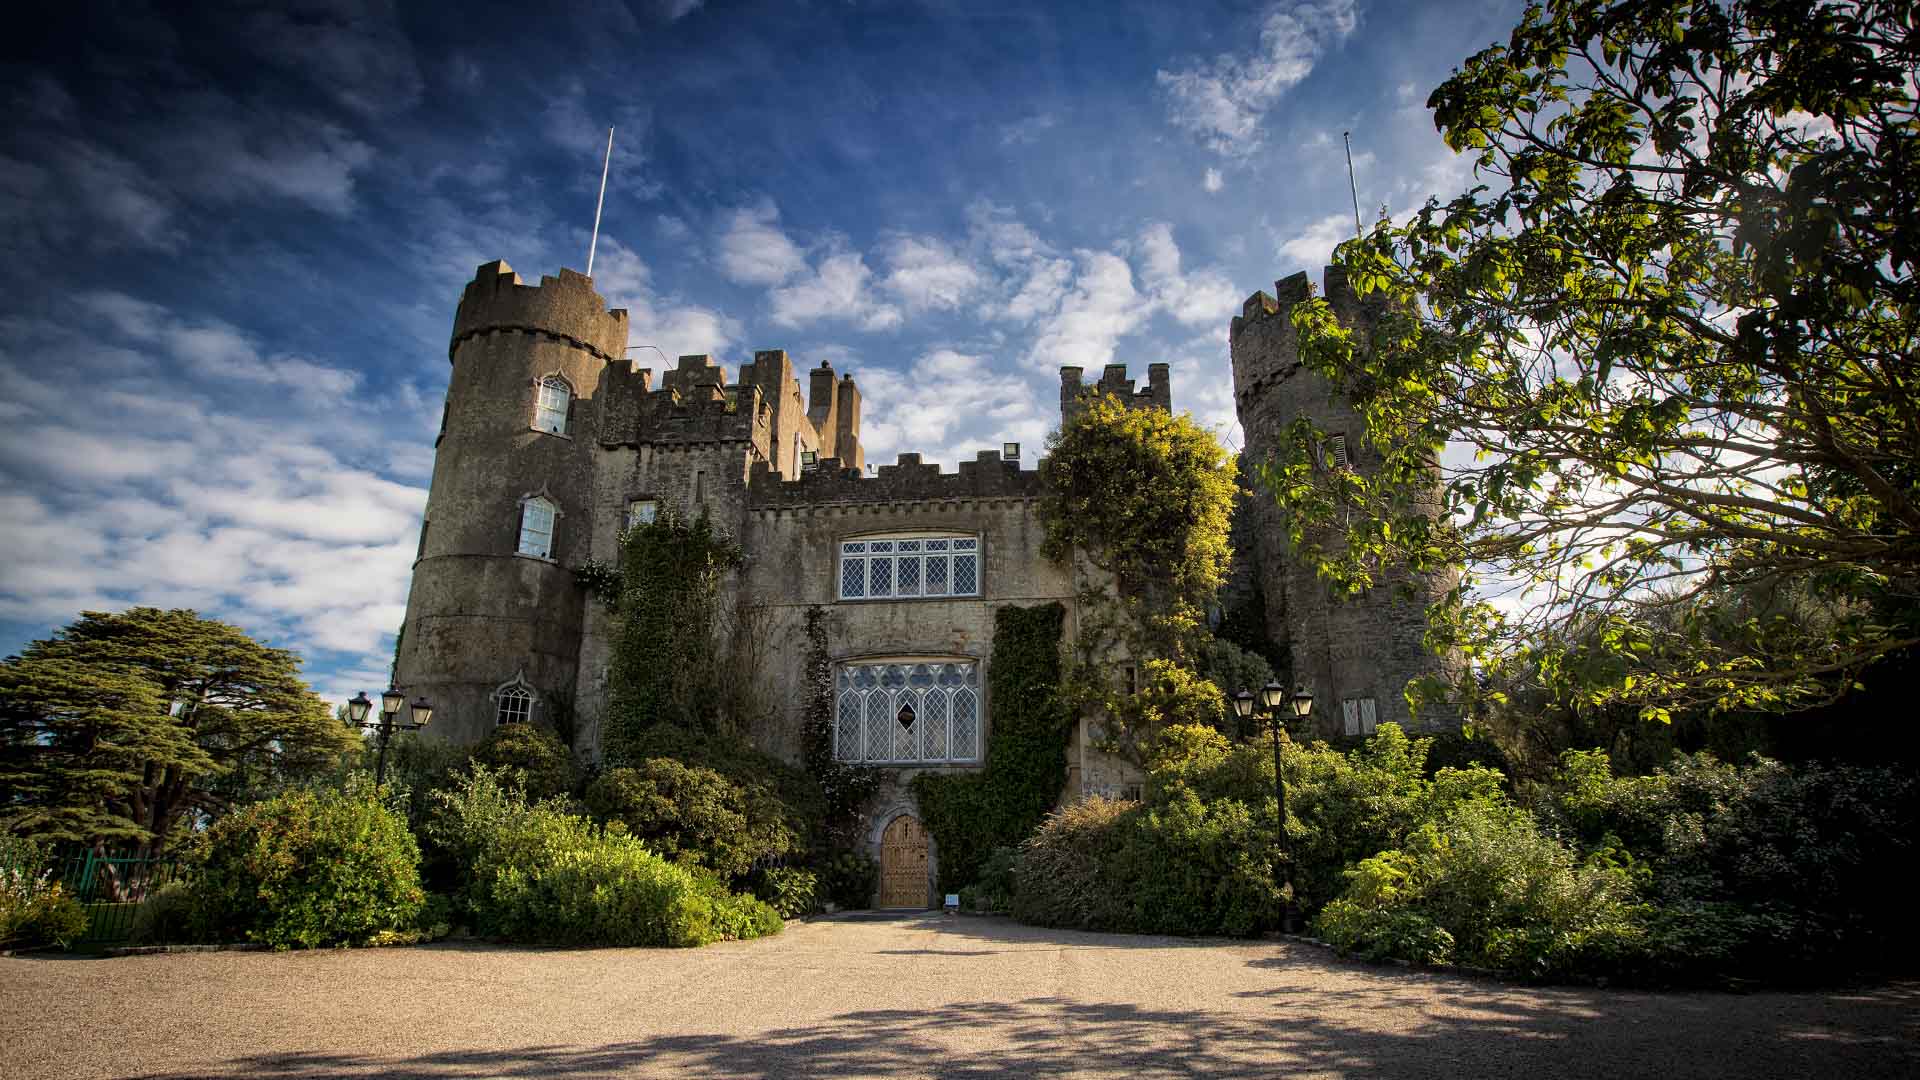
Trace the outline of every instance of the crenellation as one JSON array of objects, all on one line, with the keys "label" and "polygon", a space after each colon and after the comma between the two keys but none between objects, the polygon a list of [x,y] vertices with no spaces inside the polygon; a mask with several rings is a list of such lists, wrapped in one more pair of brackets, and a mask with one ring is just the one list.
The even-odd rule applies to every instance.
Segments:
[{"label": "crenellation", "polygon": [[1061,367],[1061,413],[1063,422],[1083,412],[1090,398],[1109,395],[1120,400],[1130,409],[1157,408],[1171,413],[1172,409],[1169,369],[1165,363],[1152,363],[1148,370],[1148,387],[1138,390],[1136,381],[1128,377],[1126,364],[1109,364],[1104,367],[1099,382],[1090,388],[1082,381],[1083,369],[1076,366]]},{"label": "crenellation", "polygon": [[481,334],[496,331],[518,331],[546,335],[584,350],[608,364],[624,356],[629,317],[624,309],[608,309],[588,277],[564,268],[558,276],[543,277],[538,286],[526,286],[506,262],[498,260],[481,266],[462,294],[449,344],[450,361],[464,341]]}]

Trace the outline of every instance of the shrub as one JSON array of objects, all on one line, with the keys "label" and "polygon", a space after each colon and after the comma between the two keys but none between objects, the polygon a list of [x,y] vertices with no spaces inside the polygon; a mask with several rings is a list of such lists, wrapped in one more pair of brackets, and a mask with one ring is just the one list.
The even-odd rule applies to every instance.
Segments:
[{"label": "shrub", "polygon": [[762,868],[753,875],[753,894],[768,904],[783,918],[795,918],[814,913],[819,909],[820,880],[814,871],[796,867],[771,866]]},{"label": "shrub", "polygon": [[519,771],[512,782],[524,789],[530,798],[538,800],[571,793],[575,780],[575,765],[570,751],[551,730],[531,723],[511,723],[497,726],[473,749],[471,757],[474,762],[498,769],[505,768]]},{"label": "shrub", "polygon": [[632,760],[671,759],[689,767],[702,767],[718,773],[739,788],[744,797],[749,832],[770,836],[783,831],[793,837],[791,851],[806,851],[818,840],[816,824],[825,820],[827,802],[818,782],[808,772],[757,750],[737,735],[696,731],[669,725],[659,725],[632,737]]},{"label": "shrub", "polygon": [[1362,861],[1347,873],[1347,889],[1315,921],[1315,930],[1341,949],[1371,957],[1424,962],[1453,961],[1536,977],[1613,973],[1633,967],[1643,952],[1642,910],[1635,904],[1637,869],[1631,862],[1601,854],[1582,860],[1572,848],[1540,831],[1531,814],[1511,806],[1476,801],[1454,807],[1443,821],[1422,826],[1403,850],[1389,850]]},{"label": "shrub", "polygon": [[463,866],[461,900],[481,934],[528,942],[575,945],[698,945],[728,937],[750,937],[778,930],[780,918],[758,900],[733,896],[717,878],[664,860],[617,824],[603,829],[584,817],[567,813],[555,802],[530,802],[524,792],[502,783],[500,772],[480,765],[457,790],[438,793],[430,830],[436,842]]},{"label": "shrub", "polygon": [[1014,868],[1017,851],[1009,846],[992,849],[983,863],[977,880],[960,891],[960,905],[967,910],[982,912],[1008,912],[1011,908],[1015,889]]},{"label": "shrub", "polygon": [[819,868],[820,886],[826,900],[845,910],[867,909],[873,900],[878,881],[878,865],[871,859],[855,852],[841,852],[829,857]]},{"label": "shrub", "polygon": [[235,810],[207,831],[204,859],[192,887],[196,933],[218,940],[246,939],[281,948],[360,943],[380,932],[411,926],[426,898],[419,879],[419,850],[400,815],[382,804],[368,786],[353,783],[344,791],[297,791]]},{"label": "shrub", "polygon": [[0,948],[28,948],[51,944],[67,948],[84,935],[90,924],[85,908],[54,879],[41,846],[17,837],[0,837]]},{"label": "shrub", "polygon": [[1137,803],[1095,797],[1057,809],[1044,820],[1037,832],[1020,846],[1013,868],[1015,891],[1010,912],[1019,920],[1040,925],[1074,928],[1121,928],[1126,920],[1124,901],[1108,873],[1115,852],[1124,841],[1121,821],[1139,808]]},{"label": "shrub", "polygon": [[181,881],[171,881],[150,892],[135,911],[130,934],[131,943],[139,945],[185,943],[195,940],[197,933],[193,893],[189,885]]},{"label": "shrub", "polygon": [[775,808],[762,803],[758,813],[744,789],[713,769],[687,765],[670,758],[648,758],[636,768],[615,768],[601,775],[586,790],[586,806],[598,819],[622,821],[629,832],[669,859],[700,865],[730,880],[744,876],[756,862],[784,857],[797,849],[798,839]]}]

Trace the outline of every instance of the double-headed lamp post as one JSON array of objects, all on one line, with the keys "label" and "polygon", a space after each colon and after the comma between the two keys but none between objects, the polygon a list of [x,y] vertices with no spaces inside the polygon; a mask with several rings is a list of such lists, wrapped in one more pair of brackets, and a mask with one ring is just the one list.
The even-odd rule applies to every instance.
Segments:
[{"label": "double-headed lamp post", "polygon": [[347,702],[348,722],[358,728],[375,730],[378,739],[376,786],[383,786],[388,748],[395,730],[410,731],[423,729],[430,721],[434,707],[423,697],[417,698],[411,706],[411,723],[401,723],[397,716],[406,702],[406,695],[395,687],[389,687],[381,696],[381,717],[377,720],[367,719],[373,703],[362,690]]},{"label": "double-headed lamp post", "polygon": [[[1314,697],[1301,685],[1289,696],[1277,682],[1269,682],[1257,693],[1258,713],[1272,736],[1275,774],[1274,781],[1277,809],[1273,874],[1276,885],[1283,894],[1282,929],[1287,932],[1298,932],[1298,914],[1293,902],[1290,876],[1286,870],[1288,859],[1285,828],[1287,815],[1281,749],[1287,719],[1306,719],[1311,712]],[[1230,698],[1236,716],[1243,720],[1255,715],[1256,693],[1243,688]],[[1283,711],[1281,707],[1284,700],[1288,708]]]}]

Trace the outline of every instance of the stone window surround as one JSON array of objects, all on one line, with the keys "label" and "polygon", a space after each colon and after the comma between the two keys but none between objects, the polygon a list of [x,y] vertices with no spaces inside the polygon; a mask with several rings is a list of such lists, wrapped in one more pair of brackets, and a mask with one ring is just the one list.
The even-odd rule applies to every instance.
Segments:
[{"label": "stone window surround", "polygon": [[[574,403],[578,396],[570,380],[556,369],[532,380],[532,411],[528,422],[530,429],[541,434],[570,440],[572,436],[571,423]],[[545,387],[555,382],[564,386],[567,393],[567,398],[561,426],[557,431],[540,425]]]},{"label": "stone window surround", "polygon": [[[622,531],[633,528],[636,524],[648,524],[657,520],[661,500],[658,495],[651,493],[636,493],[626,498],[622,515]],[[644,522],[637,520],[635,516],[636,507],[644,504],[652,506],[653,514]]]},{"label": "stone window surround", "polygon": [[[844,603],[961,600],[976,600],[984,597],[985,549],[984,538],[974,532],[934,529],[864,531],[840,536],[834,539],[833,592],[835,602]],[[973,588],[967,592],[953,592],[954,561],[949,558],[946,569],[947,591],[934,593],[922,591],[903,595],[893,591],[883,595],[845,596],[847,545],[854,543],[867,544],[877,542],[967,541],[972,543],[971,552],[953,552],[950,547],[947,554],[973,554]],[[887,553],[894,569],[889,588],[897,590],[902,553],[896,550]],[[927,574],[925,556],[931,554],[922,549],[920,553],[919,587],[924,590]],[[869,553],[853,553],[864,561],[870,558]],[[870,589],[872,583],[866,582],[862,589]]]},{"label": "stone window surround", "polygon": [[[544,484],[537,491],[524,493],[518,501],[519,513],[517,517],[514,550],[514,556],[549,563],[557,563],[555,552],[557,548],[560,524],[565,514],[558,501]],[[526,510],[535,502],[544,503],[551,513],[551,521],[547,537],[547,551],[542,555],[523,550],[526,534]]]},{"label": "stone window surround", "polygon": [[495,727],[512,722],[531,722],[535,711],[541,701],[540,695],[525,679],[524,668],[520,668],[513,678],[495,688],[489,696],[496,702]]},{"label": "stone window surround", "polygon": [[[832,748],[835,760],[857,765],[870,765],[877,768],[976,768],[984,764],[989,728],[986,693],[986,664],[980,656],[950,653],[906,653],[894,652],[836,657],[831,662],[834,687],[834,743]],[[861,757],[845,758],[840,751],[840,675],[846,668],[923,665],[959,665],[972,668],[973,682],[963,686],[972,694],[973,714],[972,754],[968,757],[912,758],[869,758],[865,756],[866,730],[862,727]],[[897,714],[894,701],[889,699],[887,711],[889,718]],[[952,729],[950,720],[946,736],[951,741]]]}]

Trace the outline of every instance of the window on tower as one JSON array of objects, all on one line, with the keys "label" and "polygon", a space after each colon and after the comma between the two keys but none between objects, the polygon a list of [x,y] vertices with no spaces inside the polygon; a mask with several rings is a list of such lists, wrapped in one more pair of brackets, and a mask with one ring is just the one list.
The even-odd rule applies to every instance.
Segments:
[{"label": "window on tower", "polygon": [[572,389],[565,379],[557,375],[547,375],[538,385],[534,427],[540,431],[555,434],[568,434],[571,408],[573,397]]},{"label": "window on tower", "polygon": [[534,497],[522,502],[518,545],[517,550],[519,554],[545,559],[552,557],[557,507],[545,497]]}]

